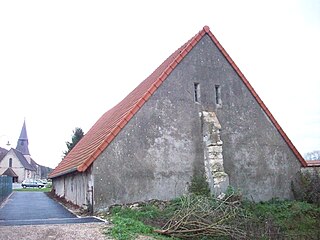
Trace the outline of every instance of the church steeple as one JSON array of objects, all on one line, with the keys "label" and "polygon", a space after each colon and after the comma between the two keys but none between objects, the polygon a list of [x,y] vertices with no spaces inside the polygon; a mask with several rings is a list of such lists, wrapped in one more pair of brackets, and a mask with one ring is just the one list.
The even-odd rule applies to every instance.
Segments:
[{"label": "church steeple", "polygon": [[26,128],[25,119],[21,130],[20,136],[18,140],[16,150],[20,151],[23,155],[30,155],[28,147],[28,140]]}]

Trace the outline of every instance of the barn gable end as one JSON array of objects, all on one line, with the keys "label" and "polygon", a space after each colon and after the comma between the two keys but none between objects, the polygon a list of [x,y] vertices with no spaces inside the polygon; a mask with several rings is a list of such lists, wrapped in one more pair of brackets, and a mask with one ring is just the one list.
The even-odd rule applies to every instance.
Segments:
[{"label": "barn gable end", "polygon": [[225,172],[229,175],[231,185],[242,190],[245,196],[258,201],[275,197],[284,198],[291,198],[290,182],[295,173],[303,166],[308,166],[305,161],[244,76],[208,28],[204,27],[201,31],[174,53],[157,69],[122,101],[116,106],[104,114],[76,146],[51,174],[53,180],[74,172],[84,172],[90,167],[94,181],[95,209],[103,209],[113,204],[124,203],[153,199],[171,199],[187,192],[193,175],[204,172],[204,135],[201,115],[202,111],[214,113],[221,125],[221,139],[223,143],[223,163]]},{"label": "barn gable end", "polygon": [[[256,200],[267,200],[273,197],[290,198],[291,194],[290,186],[291,176],[300,169],[301,165],[299,161],[242,80],[208,35],[205,35],[182,60],[175,68],[157,90],[125,126],[93,164],[93,172],[96,188],[96,205],[102,208],[119,203],[126,203],[154,199],[171,199],[187,192],[194,173],[204,171],[204,147],[201,116],[202,111],[214,111],[221,124],[221,139],[223,143],[223,149],[225,170],[230,177],[230,185],[242,189],[245,195]],[[221,102],[217,102],[215,95],[217,85],[221,88]],[[196,87],[198,87],[199,95],[196,101]]]}]

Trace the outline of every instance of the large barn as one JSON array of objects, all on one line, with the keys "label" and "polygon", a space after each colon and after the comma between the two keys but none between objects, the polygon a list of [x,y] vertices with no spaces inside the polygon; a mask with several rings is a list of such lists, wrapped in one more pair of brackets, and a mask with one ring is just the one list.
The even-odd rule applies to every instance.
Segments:
[{"label": "large barn", "polygon": [[91,207],[96,211],[103,210],[114,204],[129,203],[153,199],[168,200],[186,193],[194,176],[205,175],[213,194],[220,194],[229,185],[241,190],[245,197],[258,201],[268,200],[272,198],[289,199],[293,197],[290,185],[294,176],[300,169],[308,165],[250,84],[206,25],[202,30],[165,60],[156,70],[117,105],[105,113],[93,126],[69,154],[65,157],[51,174],[54,190],[56,194],[82,207]]}]

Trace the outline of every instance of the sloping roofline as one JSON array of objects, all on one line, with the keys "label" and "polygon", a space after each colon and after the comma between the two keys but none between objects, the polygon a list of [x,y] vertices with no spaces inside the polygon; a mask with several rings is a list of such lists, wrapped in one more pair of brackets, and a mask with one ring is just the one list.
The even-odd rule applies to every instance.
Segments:
[{"label": "sloping roofline", "polygon": [[2,174],[3,175],[5,175],[13,177],[18,177],[18,176],[11,167],[7,168]]},{"label": "sloping roofline", "polygon": [[8,151],[9,150],[0,147],[0,163],[1,161],[6,155]]},{"label": "sloping roofline", "polygon": [[30,164],[29,163],[22,153],[18,150],[12,148],[12,150],[15,154],[23,166],[25,168],[32,171],[36,171],[36,169]]},{"label": "sloping roofline", "polygon": [[[74,171],[84,172],[92,164],[130,120],[168,77],[168,76],[201,39],[206,34],[210,37],[224,56],[234,69],[240,78],[256,100],[287,144],[294,154],[298,159],[303,167],[308,167],[307,163],[293,144],[279,124],[263,102],[253,88],[244,75],[210,30],[207,25],[198,33],[168,58],[146,79],[125,98],[121,102],[104,114],[64,159],[60,163],[48,177],[54,178]],[[98,127],[105,128],[99,131]],[[98,134],[97,137],[93,135]]]}]

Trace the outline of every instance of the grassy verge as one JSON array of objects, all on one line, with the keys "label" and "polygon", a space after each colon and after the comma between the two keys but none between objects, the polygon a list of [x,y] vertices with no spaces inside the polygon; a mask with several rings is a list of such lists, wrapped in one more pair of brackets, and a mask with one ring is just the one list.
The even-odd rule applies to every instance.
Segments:
[{"label": "grassy verge", "polygon": [[253,203],[245,203],[244,206],[252,215],[254,220],[259,222],[264,221],[271,221],[278,227],[283,236],[287,237],[287,239],[320,239],[320,208],[314,204],[310,204],[305,202],[295,201],[285,201],[273,200],[268,202],[255,204]]},{"label": "grassy verge", "polygon": [[12,190],[15,191],[32,192],[30,191],[34,192],[49,192],[51,191],[51,187],[38,188],[34,187],[35,188],[29,187],[28,188],[14,189]]},{"label": "grassy verge", "polygon": [[[225,218],[220,216],[225,210],[223,204],[230,204],[228,203],[218,203],[215,199],[210,198],[205,200],[205,204],[211,212],[204,221],[215,221],[210,214],[218,214],[218,208],[220,212],[217,216],[224,221],[222,227],[231,229],[235,227],[246,234],[244,239],[320,239],[320,208],[315,205],[303,202],[293,201],[281,201],[275,200],[263,203],[241,202],[237,202],[236,210],[231,209],[232,217],[230,214]],[[173,239],[175,238],[157,234],[153,230],[162,228],[170,219],[174,218],[176,223],[180,221],[173,217],[177,217],[177,213],[181,214],[188,201],[188,211],[195,211],[196,207],[193,205],[193,201],[186,200],[186,198],[181,198],[168,202],[159,202],[155,201],[139,205],[112,207],[109,218],[115,226],[107,232],[115,239],[134,239],[139,235],[146,235],[151,236],[155,239]],[[192,239],[231,239],[230,235],[216,231],[216,236],[192,237]],[[192,218],[192,224],[199,219]],[[200,204],[201,212],[204,205]],[[212,204],[213,208],[207,205]],[[177,239],[187,239],[183,237]],[[221,224],[221,220],[217,221]]]}]

